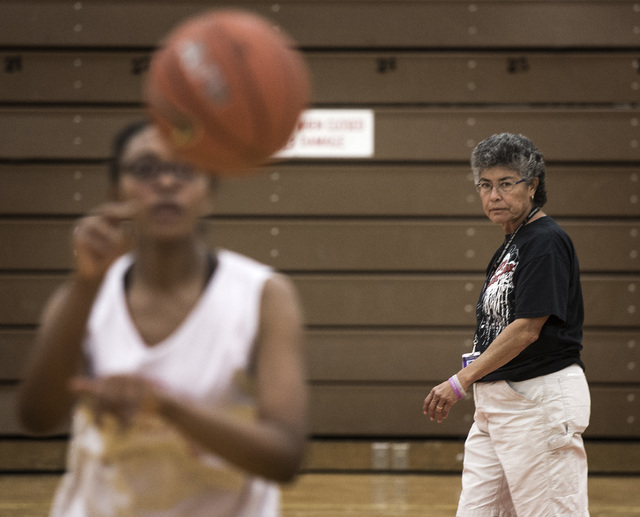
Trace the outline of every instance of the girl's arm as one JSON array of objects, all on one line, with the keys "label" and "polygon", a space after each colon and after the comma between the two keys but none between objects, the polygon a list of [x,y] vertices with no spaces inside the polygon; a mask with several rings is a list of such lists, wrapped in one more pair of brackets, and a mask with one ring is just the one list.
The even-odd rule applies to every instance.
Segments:
[{"label": "girl's arm", "polygon": [[105,273],[113,261],[125,251],[127,243],[125,233],[121,223],[133,214],[133,206],[126,203],[109,203],[100,207],[92,214],[81,219],[74,230],[73,245],[76,267],[71,279],[57,291],[47,303],[36,337],[34,351],[18,393],[18,419],[27,430],[40,433],[52,431],[68,417],[74,397],[69,390],[69,380],[78,373],[82,359],[82,343],[89,314]]}]

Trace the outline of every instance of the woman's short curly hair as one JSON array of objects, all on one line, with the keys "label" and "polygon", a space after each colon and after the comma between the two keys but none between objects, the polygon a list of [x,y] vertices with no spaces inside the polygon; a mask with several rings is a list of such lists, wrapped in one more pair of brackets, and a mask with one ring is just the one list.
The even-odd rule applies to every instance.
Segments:
[{"label": "woman's short curly hair", "polygon": [[528,137],[519,134],[501,133],[493,135],[479,143],[473,151],[470,160],[474,181],[477,184],[483,171],[489,168],[502,167],[515,171],[529,184],[535,177],[539,180],[533,201],[535,206],[542,207],[547,201],[545,166],[543,156]]}]

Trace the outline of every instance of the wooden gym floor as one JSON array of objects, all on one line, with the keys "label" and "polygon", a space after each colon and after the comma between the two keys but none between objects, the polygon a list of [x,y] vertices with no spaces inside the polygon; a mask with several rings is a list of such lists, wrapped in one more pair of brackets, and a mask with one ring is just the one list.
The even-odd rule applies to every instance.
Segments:
[{"label": "wooden gym floor", "polygon": [[[459,489],[459,475],[325,474],[302,474],[295,483],[283,489],[283,517],[337,517],[341,516],[360,517],[454,517]],[[5,517],[46,517],[52,493],[60,476],[55,475],[0,475],[0,516]],[[640,517],[640,476],[591,476],[589,481],[590,499],[590,512],[592,517]]]}]

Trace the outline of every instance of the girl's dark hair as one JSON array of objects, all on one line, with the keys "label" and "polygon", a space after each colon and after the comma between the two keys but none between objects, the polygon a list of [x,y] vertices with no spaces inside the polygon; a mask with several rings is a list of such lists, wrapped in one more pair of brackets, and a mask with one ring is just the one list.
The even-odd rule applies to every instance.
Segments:
[{"label": "girl's dark hair", "polygon": [[476,185],[483,171],[493,167],[503,167],[517,172],[529,185],[534,178],[538,178],[538,185],[533,200],[534,206],[541,207],[547,202],[545,163],[541,153],[526,136],[508,133],[495,134],[479,143],[471,154],[471,167]]},{"label": "girl's dark hair", "polygon": [[114,138],[112,146],[112,153],[109,162],[109,177],[110,181],[113,186],[117,185],[120,178],[121,159],[130,140],[139,133],[141,132],[152,124],[149,120],[143,119],[131,123],[123,128]]},{"label": "girl's dark hair", "polygon": [[[151,121],[147,119],[142,119],[131,123],[126,126],[119,132],[115,136],[112,143],[112,152],[109,161],[109,179],[112,187],[117,187],[121,174],[122,158],[130,141],[137,135],[152,125]],[[209,182],[212,189],[216,189],[218,185],[218,176],[210,174]]]}]

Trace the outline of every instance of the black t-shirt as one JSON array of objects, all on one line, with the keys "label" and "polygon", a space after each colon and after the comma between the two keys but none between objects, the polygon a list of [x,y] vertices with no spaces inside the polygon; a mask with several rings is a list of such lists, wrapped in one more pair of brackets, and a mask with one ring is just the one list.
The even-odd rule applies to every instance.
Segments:
[{"label": "black t-shirt", "polygon": [[[539,338],[508,363],[482,378],[480,382],[503,380],[520,381],[555,372],[573,364],[578,364],[584,369],[580,356],[584,313],[578,261],[572,241],[550,216],[546,216],[524,226],[518,231],[492,277],[484,285],[476,308],[477,324],[474,342],[476,351],[484,352],[505,327],[516,319],[549,316],[540,333]],[[487,269],[488,275],[494,261],[498,260],[504,248],[504,243],[493,256]]]}]

